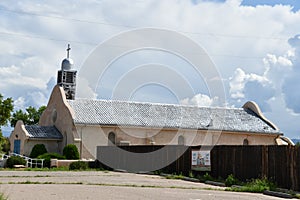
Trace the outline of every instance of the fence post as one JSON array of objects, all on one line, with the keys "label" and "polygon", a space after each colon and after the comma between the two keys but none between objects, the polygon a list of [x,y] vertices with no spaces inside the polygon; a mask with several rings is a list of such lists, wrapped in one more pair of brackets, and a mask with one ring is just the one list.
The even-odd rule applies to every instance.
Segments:
[{"label": "fence post", "polygon": [[262,156],[261,165],[262,167],[261,178],[265,178],[263,177],[269,178],[268,167],[269,169],[268,156],[269,158],[268,153],[268,146],[262,146],[261,150]]},{"label": "fence post", "polygon": [[291,182],[291,186],[293,190],[297,190],[298,186],[298,185],[297,181],[298,182],[297,178],[298,179],[296,171],[297,166],[296,165],[296,148],[293,146],[289,145],[288,149],[291,161],[290,159],[290,172]]}]

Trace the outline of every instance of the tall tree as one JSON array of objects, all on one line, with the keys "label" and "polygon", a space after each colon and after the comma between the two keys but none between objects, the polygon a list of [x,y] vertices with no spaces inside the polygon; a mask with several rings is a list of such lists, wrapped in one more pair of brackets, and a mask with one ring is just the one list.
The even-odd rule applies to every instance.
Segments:
[{"label": "tall tree", "polygon": [[10,119],[12,111],[13,111],[13,102],[12,98],[8,98],[4,99],[1,93],[0,95],[0,135],[1,133],[0,137],[2,137],[1,125],[2,126],[6,126],[8,123]]},{"label": "tall tree", "polygon": [[40,117],[44,110],[45,110],[46,106],[42,106],[38,109],[34,108],[36,107],[29,106],[25,111],[21,110],[18,110],[14,112],[11,118],[11,120],[10,122],[12,127],[14,127],[16,124],[18,120],[22,120],[25,125],[34,125],[38,124]]},{"label": "tall tree", "polygon": [[[12,98],[8,98],[4,99],[1,93],[0,95],[0,150],[1,152],[4,148],[4,146],[7,147],[7,145],[6,145],[8,141],[6,137],[5,139],[2,134],[1,126],[6,126],[8,123],[11,117],[11,114],[13,110],[13,102]],[[7,150],[6,148],[5,151]]]}]

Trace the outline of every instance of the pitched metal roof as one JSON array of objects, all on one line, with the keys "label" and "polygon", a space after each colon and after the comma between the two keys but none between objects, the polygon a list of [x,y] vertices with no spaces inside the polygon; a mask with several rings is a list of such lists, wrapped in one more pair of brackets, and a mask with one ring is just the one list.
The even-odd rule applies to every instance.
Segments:
[{"label": "pitched metal roof", "polygon": [[26,129],[28,133],[30,138],[48,139],[57,139],[59,140],[63,138],[61,133],[60,133],[56,127],[52,126],[44,126],[30,125],[26,125],[25,128]]},{"label": "pitched metal roof", "polygon": [[280,133],[249,109],[245,110],[242,108],[223,108],[203,107],[179,105],[166,104],[150,103],[132,102],[109,100],[77,99],[75,100],[69,100],[68,102],[75,113],[74,122],[76,124],[105,125],[133,126],[144,127],[171,128],[194,129],[207,129],[246,132],[269,133]]}]

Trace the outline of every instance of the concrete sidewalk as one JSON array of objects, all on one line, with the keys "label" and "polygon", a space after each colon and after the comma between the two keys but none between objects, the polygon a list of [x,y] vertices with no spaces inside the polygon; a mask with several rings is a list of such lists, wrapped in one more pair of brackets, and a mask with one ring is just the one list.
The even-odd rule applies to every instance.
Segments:
[{"label": "concrete sidewalk", "polygon": [[0,191],[7,195],[10,200],[19,199],[41,199],[45,200],[62,199],[126,199],[186,199],[226,199],[230,200],[241,199],[279,199],[273,197],[265,196],[261,194],[239,193],[220,191],[222,188],[201,183],[196,183],[179,180],[166,179],[163,177],[152,175],[143,175],[126,173],[93,171],[75,172],[46,172],[24,171],[0,171]]}]

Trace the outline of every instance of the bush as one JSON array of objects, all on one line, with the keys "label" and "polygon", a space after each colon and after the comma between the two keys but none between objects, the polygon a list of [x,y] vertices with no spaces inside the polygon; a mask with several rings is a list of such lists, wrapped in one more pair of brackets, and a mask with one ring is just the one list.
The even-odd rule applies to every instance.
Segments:
[{"label": "bush", "polygon": [[208,173],[207,173],[203,176],[203,180],[204,182],[207,181],[213,181],[214,180],[212,176],[211,178],[211,175]]},{"label": "bush", "polygon": [[65,157],[57,153],[46,153],[37,157],[39,159],[44,159],[43,167],[46,167],[50,168],[51,160],[52,159],[65,159]]},{"label": "bush", "polygon": [[7,161],[6,166],[9,168],[13,168],[14,165],[26,165],[26,162],[24,158],[17,156],[12,156],[8,158]]},{"label": "bush", "polygon": [[76,161],[78,162],[74,162],[70,164],[69,169],[70,170],[84,170],[88,169],[88,164],[86,162],[80,161]]},{"label": "bush", "polygon": [[225,183],[225,184],[227,187],[231,187],[230,186],[238,184],[238,180],[234,177],[235,176],[231,174],[226,178]]},{"label": "bush", "polygon": [[276,185],[272,182],[268,180],[265,178],[261,179],[254,179],[250,182],[246,183],[244,186],[237,188],[229,188],[230,191],[243,192],[261,193],[265,191],[265,190],[269,190],[274,191],[276,190]]},{"label": "bush", "polygon": [[47,151],[44,144],[36,144],[33,148],[31,152],[29,157],[32,158],[36,158],[40,155],[47,153]]},{"label": "bush", "polygon": [[65,146],[63,150],[63,154],[66,158],[67,159],[74,160],[79,159],[79,153],[77,147],[73,144],[69,144]]}]

